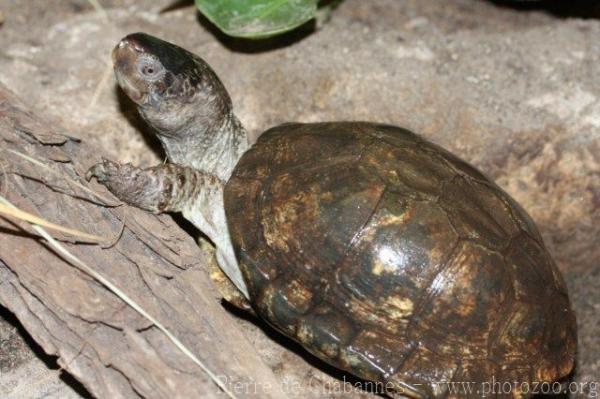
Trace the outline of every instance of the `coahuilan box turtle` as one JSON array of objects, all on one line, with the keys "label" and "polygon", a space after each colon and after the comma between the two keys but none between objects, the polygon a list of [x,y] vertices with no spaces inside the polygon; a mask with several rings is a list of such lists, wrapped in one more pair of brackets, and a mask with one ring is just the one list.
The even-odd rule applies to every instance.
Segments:
[{"label": "coahuilan box turtle", "polygon": [[[248,308],[322,360],[362,378],[385,383],[392,393],[417,398],[469,395],[449,392],[446,381],[487,382],[491,381],[548,382],[566,376],[573,367],[576,344],[576,327],[565,284],[530,217],[512,198],[473,167],[443,149],[400,127],[363,122],[291,123],[266,130],[254,144],[233,113],[230,97],[213,70],[200,58],[172,44],[139,32],[125,37],[114,50],[115,71],[120,86],[137,105],[143,118],[154,128],[171,163],[145,169],[105,161],[91,168],[87,178],[94,176],[124,202],[155,212],[179,211],[209,237],[217,247],[217,261],[227,278],[217,279],[228,300]],[[529,396],[520,384],[509,394],[516,397]]]}]

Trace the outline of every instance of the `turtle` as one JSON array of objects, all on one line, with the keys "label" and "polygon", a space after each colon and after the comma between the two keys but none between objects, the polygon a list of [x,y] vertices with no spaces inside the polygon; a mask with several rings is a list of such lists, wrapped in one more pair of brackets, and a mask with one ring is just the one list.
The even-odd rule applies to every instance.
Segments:
[{"label": "turtle", "polygon": [[226,300],[260,318],[324,362],[364,380],[382,383],[390,396],[417,398],[470,397],[470,393],[453,391],[451,383],[521,382],[511,390],[494,396],[529,397],[531,384],[561,380],[573,370],[576,347],[576,324],[566,285],[531,217],[512,197],[469,163],[407,129],[383,123],[352,121],[312,123],[287,123],[268,129],[253,141],[233,112],[231,97],[212,68],[201,57],[173,44],[141,32],[125,36],[112,51],[117,83],[137,107],[142,119],[153,128],[170,162],[145,169],[104,159],[90,168],[86,179],[94,178],[123,202],[155,213],[180,212],[214,243],[219,272],[211,274]]}]

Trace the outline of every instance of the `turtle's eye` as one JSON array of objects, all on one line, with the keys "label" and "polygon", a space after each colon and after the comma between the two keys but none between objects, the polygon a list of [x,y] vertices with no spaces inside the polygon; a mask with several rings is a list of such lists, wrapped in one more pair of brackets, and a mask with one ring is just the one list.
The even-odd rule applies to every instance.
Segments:
[{"label": "turtle's eye", "polygon": [[155,69],[150,65],[145,65],[143,68],[143,73],[146,75],[150,76],[154,75],[155,71]]},{"label": "turtle's eye", "polygon": [[147,59],[140,59],[138,63],[138,69],[141,75],[148,79],[154,80],[161,76],[164,69],[161,64],[153,60]]}]

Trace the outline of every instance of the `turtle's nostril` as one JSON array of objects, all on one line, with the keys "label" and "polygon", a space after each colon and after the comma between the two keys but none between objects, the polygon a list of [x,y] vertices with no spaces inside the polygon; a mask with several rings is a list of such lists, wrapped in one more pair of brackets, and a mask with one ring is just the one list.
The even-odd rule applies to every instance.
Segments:
[{"label": "turtle's nostril", "polygon": [[127,64],[132,63],[136,59],[138,55],[145,52],[145,50],[138,40],[130,36],[127,36],[120,41],[115,47],[112,53],[113,64],[116,66],[119,65],[122,67]]},{"label": "turtle's nostril", "polygon": [[119,42],[119,46],[128,47],[132,48],[133,49],[139,53],[143,53],[145,50],[144,48],[139,41],[130,35],[125,38]]},{"label": "turtle's nostril", "polygon": [[145,52],[145,50],[138,40],[137,40],[130,35],[124,38],[120,41],[116,47],[118,49],[127,49],[125,48],[131,49],[139,53],[144,52]]}]

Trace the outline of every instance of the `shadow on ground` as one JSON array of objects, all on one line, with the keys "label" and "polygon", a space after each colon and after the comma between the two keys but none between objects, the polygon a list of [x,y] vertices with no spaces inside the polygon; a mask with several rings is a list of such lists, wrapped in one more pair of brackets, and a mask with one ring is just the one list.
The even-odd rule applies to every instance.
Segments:
[{"label": "shadow on ground", "polygon": [[60,380],[71,388],[83,399],[92,399],[94,398],[81,383],[70,374],[62,370],[57,362],[58,357],[48,355],[44,351],[32,338],[19,321],[14,314],[4,307],[0,305],[0,327],[5,332],[9,332],[7,337],[0,336],[0,374],[4,371],[9,371],[18,367],[23,364],[27,363],[32,356],[34,356],[44,363],[48,370],[53,371],[60,371]]},{"label": "shadow on ground", "polygon": [[513,9],[519,11],[544,11],[549,13],[556,17],[563,18],[580,18],[585,19],[600,18],[600,2],[596,0],[574,0],[572,1],[558,0],[524,1],[506,0],[488,0],[499,6]]}]

